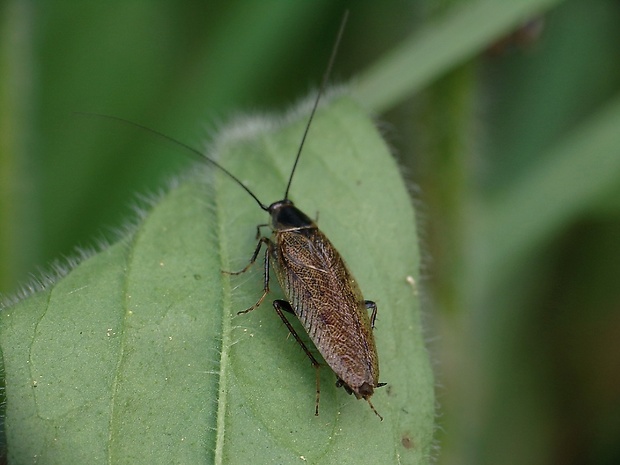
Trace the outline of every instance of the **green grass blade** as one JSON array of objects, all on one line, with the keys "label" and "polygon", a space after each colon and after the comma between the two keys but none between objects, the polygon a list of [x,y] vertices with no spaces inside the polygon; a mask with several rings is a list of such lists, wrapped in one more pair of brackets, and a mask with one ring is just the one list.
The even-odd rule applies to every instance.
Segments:
[{"label": "green grass blade", "polygon": [[32,92],[34,85],[33,71],[35,67],[33,56],[34,41],[30,35],[34,22],[33,6],[25,2],[9,1],[0,5],[0,267],[0,292],[14,288],[17,284],[17,277],[26,273],[32,260],[38,253],[37,239],[40,239],[40,225],[36,218],[37,201],[36,196],[36,185],[39,180],[37,171],[32,161],[35,136]]},{"label": "green grass blade", "polygon": [[450,69],[464,62],[488,47],[490,43],[518,26],[524,21],[558,3],[561,0],[516,0],[512,1],[478,0],[463,3],[446,14],[442,19],[428,25],[413,34],[397,47],[393,49],[359,76],[354,91],[368,107],[378,112],[383,112],[396,105]]},{"label": "green grass blade", "polygon": [[[620,166],[620,99],[616,98],[549,150],[532,169],[517,180],[492,202],[486,215],[488,220],[487,243],[495,245],[489,257],[492,261],[487,268],[493,277],[508,263],[512,263],[525,253],[542,244],[563,226],[590,206],[596,204],[596,199],[611,193],[616,189]],[[532,209],[534,205],[542,208]]]},{"label": "green grass blade", "polygon": [[[311,216],[320,211],[320,226],[339,249],[358,279],[366,298],[376,300],[379,307],[376,335],[381,365],[381,380],[389,384],[376,392],[373,402],[386,421],[380,422],[367,405],[335,387],[335,377],[328,368],[321,369],[321,416],[314,417],[314,371],[268,303],[248,315],[236,315],[260,296],[262,278],[261,265],[241,277],[222,275],[220,269],[238,269],[246,264],[255,244],[255,225],[266,222],[265,213],[229,178],[202,167],[160,199],[129,237],[81,263],[53,286],[1,312],[0,341],[6,372],[7,414],[6,419],[9,454],[14,463],[64,464],[69,463],[304,463],[339,464],[356,463],[427,463],[430,455],[434,418],[433,379],[421,334],[418,299],[406,277],[416,278],[419,266],[413,209],[393,159],[367,115],[350,99],[339,99],[317,113],[290,195],[297,205]],[[214,149],[218,159],[267,202],[280,199],[307,116],[306,106],[300,117],[277,127],[260,119],[257,124],[239,125],[232,137],[223,137]],[[272,297],[280,296],[274,281]]]}]

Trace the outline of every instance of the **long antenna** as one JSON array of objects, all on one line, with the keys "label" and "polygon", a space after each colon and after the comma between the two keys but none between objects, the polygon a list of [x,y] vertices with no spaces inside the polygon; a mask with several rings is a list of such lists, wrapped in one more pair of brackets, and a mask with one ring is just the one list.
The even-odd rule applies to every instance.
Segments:
[{"label": "long antenna", "polygon": [[144,125],[116,116],[103,114],[84,112],[75,112],[75,114],[92,117],[104,118],[125,123],[149,132],[159,137],[168,142],[186,149],[193,155],[202,161],[206,161],[222,171],[235,181],[257,202],[262,210],[269,211],[268,206],[262,203],[258,198],[248,187],[244,185],[242,181],[221,165],[203,153],[196,149],[172,137]]},{"label": "long antenna", "polygon": [[[151,133],[166,141],[183,148],[202,161],[206,161],[222,171],[232,179],[246,191],[257,203],[262,210],[269,211],[269,207],[260,201],[256,195],[238,178],[217,162],[198,150],[172,137],[144,125],[116,116],[103,114],[84,112],[74,112],[77,114],[90,117],[104,118],[121,122],[141,129]],[[323,76],[322,83],[316,98],[298,150],[285,193],[284,199],[288,199],[288,195],[291,184],[309,129],[320,99],[325,90],[343,33],[347,22],[349,12],[347,9],[343,16],[338,33],[328,64],[327,68]]]},{"label": "long antenna", "polygon": [[321,86],[317,95],[304,132],[287,185],[284,196],[285,201],[288,197],[288,196],[292,181],[308,132],[320,99],[325,90],[340,43],[348,18],[349,12],[347,9],[343,16],[335,43],[334,44],[326,70],[323,76]]}]

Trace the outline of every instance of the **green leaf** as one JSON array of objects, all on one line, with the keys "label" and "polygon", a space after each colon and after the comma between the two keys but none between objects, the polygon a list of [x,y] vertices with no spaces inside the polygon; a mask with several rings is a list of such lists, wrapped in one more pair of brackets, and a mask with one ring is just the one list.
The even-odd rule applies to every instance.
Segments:
[{"label": "green leaf", "polygon": [[[221,270],[238,270],[247,263],[254,248],[256,225],[268,220],[247,194],[219,171],[202,165],[160,199],[125,239],[77,265],[63,280],[1,312],[0,341],[6,372],[7,415],[6,420],[9,456],[14,463],[271,463],[427,463],[430,457],[434,418],[433,379],[422,336],[417,293],[408,276],[417,280],[419,264],[413,209],[394,160],[365,112],[349,98],[339,98],[316,114],[289,196],[312,217],[320,213],[319,224],[348,262],[367,298],[377,301],[379,309],[376,332],[382,381],[389,384],[375,393],[373,403],[386,420],[381,423],[364,401],[359,401],[334,385],[335,376],[327,366],[322,367],[320,416],[314,417],[314,370],[268,303],[247,315],[236,315],[256,301],[262,289],[262,266],[258,265],[241,276],[222,275]],[[306,106],[278,124],[260,117],[237,125],[220,137],[211,153],[250,187],[266,203],[281,198],[310,107]],[[273,299],[281,293],[273,280]]]}]

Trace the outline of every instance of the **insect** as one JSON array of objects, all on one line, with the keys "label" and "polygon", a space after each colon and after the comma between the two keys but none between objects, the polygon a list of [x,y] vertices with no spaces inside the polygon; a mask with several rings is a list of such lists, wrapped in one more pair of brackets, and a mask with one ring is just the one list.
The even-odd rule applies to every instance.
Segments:
[{"label": "insect", "polygon": [[[295,206],[289,198],[291,184],[310,126],[321,96],[324,91],[347,20],[348,11],[343,18],[320,89],[314,102],[288,181],[283,199],[267,205],[263,203],[239,181],[231,175],[255,200],[261,208],[270,214],[270,224],[257,226],[258,243],[248,265],[238,272],[224,272],[235,275],[246,272],[255,262],[264,246],[264,280],[263,293],[255,304],[239,314],[247,313],[258,308],[269,293],[270,267],[274,271],[287,300],[273,300],[274,309],[310,360],[316,371],[316,397],[315,416],[319,413],[320,384],[319,379],[319,363],[289,322],[284,312],[297,316],[310,338],[338,379],[336,385],[343,388],[349,393],[366,400],[375,414],[384,420],[370,401],[375,389],[386,384],[378,382],[379,371],[378,358],[373,332],[377,313],[377,306],[373,301],[365,300],[357,283],[335,247],[320,230],[315,222]],[[260,234],[260,226],[270,226],[272,230],[271,238]]]},{"label": "insect", "polygon": [[[316,371],[316,394],[315,415],[319,415],[320,380],[319,373],[320,364],[286,317],[285,313],[293,314],[299,319],[308,335],[328,365],[337,376],[336,387],[342,387],[357,398],[366,400],[374,413],[383,420],[370,400],[375,389],[386,384],[379,382],[379,363],[373,331],[377,314],[377,306],[373,301],[365,300],[357,283],[337,250],[313,220],[295,206],[288,197],[293,177],[318,104],[325,89],[348,16],[345,12],[321,85],[308,119],[287,184],[283,199],[266,205],[234,175],[221,165],[194,148],[145,126],[112,116],[92,114],[128,123],[153,133],[184,148],[219,169],[245,190],[270,217],[270,223],[257,226],[258,243],[247,266],[238,272],[222,271],[227,274],[238,275],[247,271],[256,261],[261,249],[265,247],[263,293],[255,304],[237,314],[245,314],[259,307],[270,292],[270,267],[274,271],[287,300],[273,300],[275,311],[308,357]],[[261,227],[270,226],[272,231],[271,237],[261,235]]]}]

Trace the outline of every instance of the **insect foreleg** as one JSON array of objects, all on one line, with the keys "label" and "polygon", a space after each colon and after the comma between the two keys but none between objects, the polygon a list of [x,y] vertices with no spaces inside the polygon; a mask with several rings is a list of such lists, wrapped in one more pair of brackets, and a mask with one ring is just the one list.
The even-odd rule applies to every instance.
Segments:
[{"label": "insect foreleg", "polygon": [[262,246],[264,242],[269,250],[271,242],[267,237],[259,237],[259,241],[253,254],[249,262],[242,270],[234,272],[223,270],[222,269],[222,273],[233,275],[237,275],[245,273],[255,262]]},{"label": "insect foreleg", "polygon": [[261,228],[271,226],[267,223],[263,223],[265,224],[261,224],[257,225],[256,230],[256,238],[257,240],[261,238]]},{"label": "insect foreleg", "polygon": [[282,300],[275,300],[273,303],[274,308],[297,342],[302,348],[310,360],[316,371],[316,398],[315,415],[318,416],[319,412],[320,381],[319,369],[320,365],[316,359],[309,350],[305,344],[301,339],[281,310],[284,310],[290,313],[295,313],[289,302]]},{"label": "insect foreleg", "polygon": [[373,301],[365,300],[364,302],[367,309],[372,309],[371,320],[371,328],[374,329],[375,327],[375,322],[377,314],[377,306],[375,302]]},{"label": "insect foreleg", "polygon": [[243,311],[238,312],[237,314],[242,314],[250,312],[260,306],[266,296],[269,292],[269,272],[270,258],[273,248],[273,244],[269,238],[265,237],[261,237],[249,263],[245,268],[238,272],[231,272],[223,271],[228,274],[235,275],[243,273],[249,269],[249,267],[253,265],[264,242],[266,246],[264,262],[264,281],[263,294],[255,304]]}]

